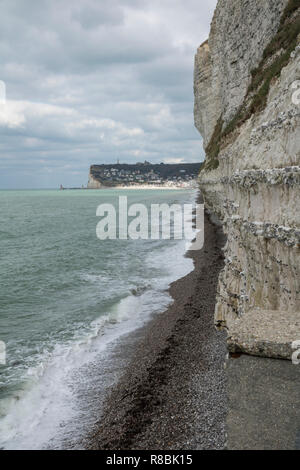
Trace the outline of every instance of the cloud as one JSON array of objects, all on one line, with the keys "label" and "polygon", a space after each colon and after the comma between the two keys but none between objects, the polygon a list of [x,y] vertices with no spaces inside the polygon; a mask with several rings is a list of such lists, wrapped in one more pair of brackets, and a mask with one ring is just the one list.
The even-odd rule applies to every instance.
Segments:
[{"label": "cloud", "polygon": [[61,0],[30,2],[23,0],[1,0],[0,34],[1,79],[6,83],[7,102],[0,105],[0,187],[58,186],[61,182],[67,186],[86,184],[89,164],[119,161],[135,162],[144,158],[153,162],[167,161],[200,161],[203,157],[201,140],[193,124],[193,63],[195,50],[207,36],[216,1],[170,0],[147,2],[143,0]]},{"label": "cloud", "polygon": [[79,23],[83,29],[97,29],[101,25],[109,25],[109,26],[122,24],[124,21],[124,12],[122,8],[121,9],[121,4],[114,0],[103,0],[96,4],[87,2],[84,4],[79,4],[76,8],[76,4],[74,9],[71,14],[71,18]]},{"label": "cloud", "polygon": [[0,128],[5,128],[11,129],[18,128],[22,127],[25,123],[25,116],[23,112],[22,107],[18,102],[7,102],[0,104]]}]

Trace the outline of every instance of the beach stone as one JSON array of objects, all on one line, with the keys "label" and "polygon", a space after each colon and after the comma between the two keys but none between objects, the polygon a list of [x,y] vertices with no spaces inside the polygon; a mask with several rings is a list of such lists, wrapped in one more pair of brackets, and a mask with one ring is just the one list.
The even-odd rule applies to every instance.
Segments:
[{"label": "beach stone", "polygon": [[228,359],[226,368],[228,381],[228,413],[226,422],[227,440],[227,450],[300,450],[300,365],[296,366],[287,361],[242,355],[239,359]]},{"label": "beach stone", "polygon": [[240,352],[260,356],[291,360],[292,356],[295,351],[292,344],[296,341],[300,341],[300,312],[296,312],[292,315],[288,315],[283,311],[261,310],[255,309],[246,313],[243,317],[233,320],[230,325],[227,341],[229,352],[236,353]]}]

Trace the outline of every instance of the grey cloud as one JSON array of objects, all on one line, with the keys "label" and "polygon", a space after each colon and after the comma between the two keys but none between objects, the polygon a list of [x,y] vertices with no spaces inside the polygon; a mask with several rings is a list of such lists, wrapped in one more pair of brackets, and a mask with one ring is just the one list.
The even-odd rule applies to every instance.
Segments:
[{"label": "grey cloud", "polygon": [[79,7],[72,12],[72,19],[80,23],[81,27],[85,29],[94,29],[102,25],[118,25],[123,23],[124,17],[124,12],[121,7],[119,3],[115,0],[104,0],[95,4],[91,4],[79,5]]},{"label": "grey cloud", "polygon": [[0,78],[6,82],[8,102],[5,109],[0,109],[0,187],[17,187],[72,185],[86,183],[89,164],[120,161],[135,162],[144,158],[154,162],[175,160],[196,161],[203,159],[202,141],[193,124],[193,57],[197,47],[208,35],[210,21],[216,1],[168,0],[147,2],[143,0],[61,0],[31,2],[25,0],[2,0],[0,23]]}]

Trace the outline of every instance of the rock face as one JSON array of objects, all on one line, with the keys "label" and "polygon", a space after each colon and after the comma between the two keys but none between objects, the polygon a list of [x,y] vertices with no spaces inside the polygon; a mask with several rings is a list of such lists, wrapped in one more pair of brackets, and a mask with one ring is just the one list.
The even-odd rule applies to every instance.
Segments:
[{"label": "rock face", "polygon": [[90,171],[88,182],[87,188],[90,189],[100,189],[102,187],[101,182],[94,178]]},{"label": "rock face", "polygon": [[218,119],[222,114],[225,121],[229,121],[237,109],[243,102],[251,77],[251,72],[258,64],[265,48],[274,35],[278,28],[282,13],[289,0],[219,0],[213,18],[209,40],[198,48],[195,60],[194,78],[195,90],[195,125],[203,137],[205,148],[212,135]]},{"label": "rock face", "polygon": [[[248,113],[241,123],[220,139],[214,158],[218,160],[214,168],[206,166],[200,173],[200,184],[207,210],[217,216],[222,223],[228,239],[225,249],[226,265],[220,277],[215,318],[216,324],[228,329],[228,343],[231,351],[242,351],[247,353],[291,359],[293,341],[300,340],[300,213],[299,209],[300,193],[300,102],[297,88],[300,84],[300,50],[299,45],[290,53],[279,74],[271,80],[266,103],[259,111]],[[195,125],[202,135],[205,148],[210,148],[246,101],[254,70],[265,59],[264,67],[283,51],[275,51],[271,58],[264,51],[276,34],[288,7],[298,2],[287,0],[219,0],[212,23],[209,40],[198,48],[195,60],[194,86],[195,94]],[[295,9],[288,20],[292,25],[299,20],[299,10]]]}]

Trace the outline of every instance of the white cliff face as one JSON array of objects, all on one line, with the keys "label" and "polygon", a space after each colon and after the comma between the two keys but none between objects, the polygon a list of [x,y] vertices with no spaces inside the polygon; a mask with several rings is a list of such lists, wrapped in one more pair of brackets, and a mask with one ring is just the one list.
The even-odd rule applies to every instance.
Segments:
[{"label": "white cliff face", "polygon": [[[203,170],[200,175],[200,185],[207,209],[218,216],[221,220],[228,239],[225,249],[225,268],[220,276],[216,310],[216,325],[227,327],[229,349],[273,357],[292,358],[291,342],[300,339],[300,160],[300,100],[295,99],[294,83],[300,79],[300,51],[298,47],[279,77],[272,82],[266,107],[262,112],[254,114],[222,142],[218,157],[219,167],[213,171]],[[289,0],[219,0],[212,25],[210,40],[198,49],[195,62],[195,122],[203,137],[205,146],[209,143],[219,117],[228,123],[245,98],[251,78],[251,71],[261,60],[265,48],[277,31],[281,15]]]},{"label": "white cliff face", "polygon": [[218,119],[222,115],[225,122],[229,121],[243,101],[251,79],[251,72],[258,64],[262,57],[263,51],[278,29],[281,15],[289,0],[219,0],[216,9],[211,26],[211,30],[208,42],[199,47],[195,59],[194,79],[195,101],[195,124],[204,139],[204,147],[206,147],[212,135]]},{"label": "white cliff face", "polygon": [[90,172],[87,188],[90,189],[100,189],[102,187],[100,182],[94,178],[92,174]]}]

